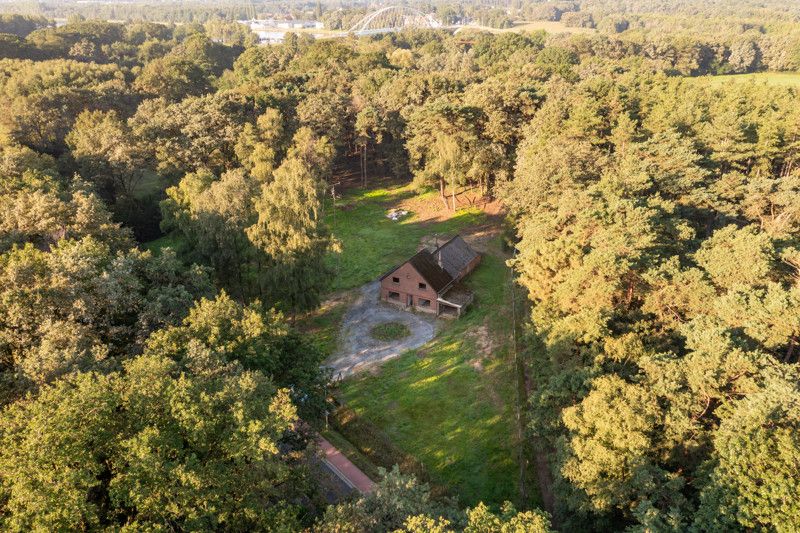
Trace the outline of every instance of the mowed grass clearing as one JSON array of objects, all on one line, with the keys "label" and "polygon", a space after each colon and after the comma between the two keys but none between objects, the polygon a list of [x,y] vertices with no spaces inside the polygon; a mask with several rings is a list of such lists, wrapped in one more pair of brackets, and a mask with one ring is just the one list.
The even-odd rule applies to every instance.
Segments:
[{"label": "mowed grass clearing", "polygon": [[[333,273],[327,297],[320,308],[298,318],[298,327],[311,336],[328,357],[339,347],[339,330],[344,314],[356,296],[355,289],[375,279],[416,252],[422,238],[433,233],[452,235],[471,225],[486,221],[485,215],[477,208],[463,209],[445,220],[432,222],[421,218],[419,213],[410,212],[400,220],[394,221],[386,217],[389,210],[395,208],[404,201],[417,196],[417,192],[409,185],[369,190],[353,190],[336,199],[335,205],[328,199],[325,208],[325,222],[340,246],[340,251],[327,256],[325,262]],[[421,195],[423,200],[436,202],[438,193],[428,192]]]},{"label": "mowed grass clearing", "polygon": [[381,429],[395,445],[421,462],[435,485],[443,486],[459,496],[463,505],[475,505],[479,500],[496,507],[508,500],[520,504],[518,497],[517,443],[515,439],[515,375],[513,359],[509,355],[510,319],[508,315],[508,270],[502,257],[485,255],[482,263],[469,278],[468,284],[476,293],[476,304],[460,319],[445,324],[435,339],[420,349],[408,353],[382,366],[376,375],[362,375],[343,382],[339,389],[339,398],[359,416]]},{"label": "mowed grass clearing", "polygon": [[[335,208],[328,202],[326,209],[325,222],[341,245],[341,253],[330,254],[326,261],[334,273],[330,289],[334,292],[358,287],[372,280],[415,253],[422,237],[435,233],[443,235],[452,235],[465,228],[485,221],[485,215],[477,208],[461,209],[445,220],[432,222],[420,219],[417,213],[412,212],[396,222],[386,217],[389,209],[396,207],[403,201],[417,194],[410,185],[397,187],[352,192],[336,200]],[[423,193],[422,197],[435,202],[438,192]]]},{"label": "mowed grass clearing", "polygon": [[[402,453],[418,459],[433,484],[460,496],[463,505],[473,505],[480,500],[497,507],[507,500],[518,502],[518,445],[515,428],[516,373],[510,350],[509,271],[497,236],[488,246],[492,250],[466,282],[476,293],[475,305],[460,320],[442,321],[435,340],[384,365],[372,373],[341,382],[336,393],[345,406],[382,435],[378,438],[368,432],[348,434],[346,427],[338,430],[354,447],[347,447],[359,462],[370,457],[385,438]],[[354,297],[351,290],[370,282],[417,251],[422,239],[436,234],[442,238],[491,222],[477,206],[449,214],[439,205],[438,192],[432,191],[419,196],[411,187],[405,186],[350,192],[336,201],[336,209],[326,204],[326,222],[341,246],[341,253],[329,255],[326,262],[334,271],[333,294],[324,308],[304,319],[302,329],[311,332],[329,350],[334,348],[342,317],[342,299]],[[397,222],[386,217],[388,211],[403,206],[411,211]],[[417,205],[427,213],[414,212]],[[432,216],[432,211],[440,211],[441,216]]]}]

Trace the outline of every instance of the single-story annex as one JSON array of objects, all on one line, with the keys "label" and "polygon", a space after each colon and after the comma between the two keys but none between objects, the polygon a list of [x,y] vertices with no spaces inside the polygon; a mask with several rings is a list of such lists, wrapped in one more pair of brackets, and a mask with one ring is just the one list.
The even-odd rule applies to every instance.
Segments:
[{"label": "single-story annex", "polygon": [[382,300],[407,308],[412,307],[417,310],[434,313],[438,316],[459,317],[473,299],[473,293],[460,283],[480,262],[481,256],[466,243],[461,236],[457,235],[432,251],[424,248],[405,262],[391,270],[380,278]]}]

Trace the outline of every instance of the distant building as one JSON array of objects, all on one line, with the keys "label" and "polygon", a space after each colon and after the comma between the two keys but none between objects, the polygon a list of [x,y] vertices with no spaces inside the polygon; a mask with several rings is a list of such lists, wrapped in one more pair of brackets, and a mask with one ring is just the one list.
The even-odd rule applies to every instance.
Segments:
[{"label": "distant building", "polygon": [[277,27],[284,29],[324,29],[324,23],[318,21],[308,20],[287,20],[285,21],[277,21]]},{"label": "distant building", "polygon": [[261,44],[279,44],[283,42],[286,36],[287,30],[300,29],[324,29],[324,23],[318,21],[310,20],[280,19],[271,18],[267,19],[239,20],[239,23],[246,25],[257,35]]},{"label": "distant building", "polygon": [[285,38],[286,32],[280,31],[257,31],[255,32],[259,39],[259,44],[282,44]]},{"label": "distant building", "polygon": [[380,278],[382,300],[405,308],[434,313],[438,316],[460,316],[473,300],[473,293],[460,283],[480,262],[481,256],[466,243],[461,236],[457,235],[434,250],[422,250]]}]

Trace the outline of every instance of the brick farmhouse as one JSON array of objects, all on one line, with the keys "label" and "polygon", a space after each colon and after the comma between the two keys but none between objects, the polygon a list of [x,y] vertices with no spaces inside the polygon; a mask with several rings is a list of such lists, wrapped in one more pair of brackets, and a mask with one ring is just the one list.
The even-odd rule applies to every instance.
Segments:
[{"label": "brick farmhouse", "polygon": [[424,249],[380,278],[381,288],[381,299],[399,306],[449,317],[460,316],[473,299],[473,294],[460,283],[480,262],[481,256],[457,235],[432,251]]}]

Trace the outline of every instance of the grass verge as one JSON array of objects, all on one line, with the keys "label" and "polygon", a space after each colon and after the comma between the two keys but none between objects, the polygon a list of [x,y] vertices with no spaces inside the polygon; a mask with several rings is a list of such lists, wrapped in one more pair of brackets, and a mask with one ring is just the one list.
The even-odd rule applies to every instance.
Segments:
[{"label": "grass verge", "polygon": [[346,456],[354,464],[371,479],[377,482],[380,478],[378,469],[379,465],[374,464],[369,458],[332,427],[322,430],[319,433],[324,437],[335,447]]}]

